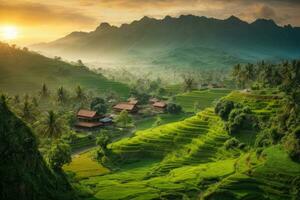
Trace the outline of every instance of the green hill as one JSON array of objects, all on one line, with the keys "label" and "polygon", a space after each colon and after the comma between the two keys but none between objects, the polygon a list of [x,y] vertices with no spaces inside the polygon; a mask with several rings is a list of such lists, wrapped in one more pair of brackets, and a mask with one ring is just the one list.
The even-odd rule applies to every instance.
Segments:
[{"label": "green hill", "polygon": [[[113,163],[118,166],[118,170],[113,171],[109,174],[87,177],[79,182],[91,190],[95,199],[144,199],[200,199],[211,200],[228,199],[232,200],[245,199],[299,199],[300,183],[300,164],[291,160],[281,144],[271,145],[259,151],[253,147],[259,131],[255,126],[241,128],[238,132],[230,134],[226,129],[226,122],[216,115],[213,109],[209,108],[196,115],[179,122],[171,123],[154,128],[137,132],[133,137],[112,143],[109,147],[112,155],[102,162],[109,164]],[[280,95],[239,92],[233,92],[224,98],[224,99],[250,110],[248,117],[257,119],[262,122],[270,120],[279,109],[282,101]]]},{"label": "green hill", "polygon": [[49,169],[38,150],[36,138],[28,127],[8,109],[3,99],[1,99],[0,102],[0,175],[1,179],[0,184],[0,199],[11,200],[15,200],[19,199],[26,200],[31,200],[35,199],[44,200],[59,200],[78,199],[74,195],[71,186],[63,174],[55,173]]},{"label": "green hill", "polygon": [[27,50],[22,50],[11,47],[6,44],[0,43],[0,91],[15,94],[20,94],[28,92],[35,92],[40,89],[43,83],[46,83],[50,89],[55,89],[62,86],[73,89],[78,85],[80,85],[84,88],[101,93],[108,91],[114,91],[123,96],[127,96],[129,90],[127,86],[117,82],[111,81],[100,75],[92,72],[84,66],[77,66],[58,60],[51,59]]}]

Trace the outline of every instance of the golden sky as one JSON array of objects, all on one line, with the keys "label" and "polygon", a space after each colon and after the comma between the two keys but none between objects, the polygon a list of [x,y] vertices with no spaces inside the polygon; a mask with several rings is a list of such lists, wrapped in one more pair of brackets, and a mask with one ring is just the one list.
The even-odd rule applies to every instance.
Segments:
[{"label": "golden sky", "polygon": [[[95,29],[100,23],[105,22],[115,25],[119,25],[123,23],[130,23],[131,21],[139,19],[146,15],[151,17],[162,18],[167,15],[176,17],[182,14],[191,14],[218,18],[223,19],[235,14],[242,19],[250,22],[258,18],[272,18],[279,24],[291,24],[295,26],[300,26],[300,0],[43,0],[0,0],[0,40],[10,40],[7,42],[23,45],[41,42],[47,42],[63,36],[73,31],[90,31]],[[14,31],[11,27],[15,28],[17,32],[17,37],[7,37]]]}]

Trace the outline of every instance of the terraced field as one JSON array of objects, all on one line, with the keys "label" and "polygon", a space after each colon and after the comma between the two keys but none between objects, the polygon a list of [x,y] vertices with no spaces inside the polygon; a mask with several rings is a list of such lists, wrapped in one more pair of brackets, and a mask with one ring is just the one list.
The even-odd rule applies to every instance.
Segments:
[{"label": "terraced field", "polygon": [[[209,137],[217,132],[210,126],[214,126],[217,122],[221,123],[220,119],[214,114],[212,109],[208,109],[195,116],[184,120],[179,122],[172,123],[154,128],[142,131],[136,132],[135,136],[131,138],[124,139],[111,145],[113,152],[117,154],[121,157],[126,157],[126,161],[131,160],[129,159],[135,160],[141,157],[162,158],[169,155],[174,152],[174,150],[186,148],[186,151],[190,151],[192,154],[194,151],[188,149],[186,145],[192,143],[196,143],[195,139],[197,138],[201,140],[200,138]],[[224,132],[219,133],[224,135]]]},{"label": "terraced field", "polygon": [[203,196],[203,199],[218,199],[222,196],[222,199],[272,199],[276,200],[295,199],[299,199],[300,195],[300,164],[292,161],[280,145],[278,145],[266,149],[263,153],[264,157],[258,159],[256,155],[253,153],[242,155],[235,165],[237,172],[225,178],[216,184],[211,186]]},{"label": "terraced field", "polygon": [[[225,149],[224,143],[233,136],[228,134],[224,129],[224,123],[214,112],[213,108],[208,108],[194,116],[179,122],[172,123],[145,130],[139,131],[133,136],[114,143],[109,146],[116,158],[117,170],[105,175],[95,175],[87,176],[79,182],[90,191],[93,197],[87,199],[96,199],[107,200],[120,199],[124,200],[139,199],[145,200],[149,199],[194,199],[211,200],[228,199],[232,200],[253,199],[273,199],[277,200],[290,199],[299,200],[300,182],[300,164],[292,161],[280,145],[268,147],[259,156],[252,148],[252,144],[255,137],[243,136],[243,134],[257,134],[252,131],[246,130],[238,135],[238,139],[250,140],[245,150],[239,149]],[[261,115],[268,118],[278,111],[280,100],[280,96],[264,95],[253,95],[245,93],[234,92],[224,97],[249,107],[255,115]]]},{"label": "terraced field", "polygon": [[64,168],[65,171],[71,171],[76,173],[76,178],[81,179],[89,177],[94,176],[105,174],[109,172],[110,171],[106,168],[100,165],[99,164],[98,162],[93,159],[93,151],[88,152],[75,155],[72,159],[72,163],[69,165],[65,165]]},{"label": "terraced field", "polygon": [[230,93],[231,90],[227,89],[209,89],[205,90],[199,90],[181,94],[176,96],[176,103],[177,103],[183,107],[184,111],[189,112],[195,112],[195,105],[196,103],[199,110],[203,110],[205,108],[212,106],[214,102],[215,102],[222,97],[225,96]]}]

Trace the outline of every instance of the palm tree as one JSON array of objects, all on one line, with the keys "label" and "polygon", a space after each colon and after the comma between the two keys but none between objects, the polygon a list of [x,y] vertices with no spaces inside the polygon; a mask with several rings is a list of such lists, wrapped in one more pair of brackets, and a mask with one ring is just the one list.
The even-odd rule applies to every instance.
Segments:
[{"label": "palm tree", "polygon": [[39,105],[38,99],[35,97],[33,97],[32,100],[32,104],[34,107],[38,107]]},{"label": "palm tree", "polygon": [[26,94],[24,96],[24,102],[28,101],[26,102],[28,102],[30,97],[28,96],[30,95]]},{"label": "palm tree", "polygon": [[57,93],[57,99],[59,103],[64,103],[66,101],[67,97],[67,95],[65,90],[62,86],[58,88]]},{"label": "palm tree", "polygon": [[247,64],[245,67],[245,78],[247,82],[250,82],[254,80],[255,78],[255,68],[253,64]]},{"label": "palm tree", "polygon": [[37,122],[37,128],[38,128],[41,135],[52,138],[59,138],[62,134],[65,129],[64,124],[62,120],[63,119],[59,117],[58,114],[51,110],[47,112],[47,114],[41,121]]},{"label": "palm tree", "polygon": [[25,100],[22,110],[22,116],[25,120],[29,120],[33,118],[32,110],[31,106],[27,100]]},{"label": "palm tree", "polygon": [[86,99],[86,96],[83,90],[80,86],[77,86],[75,90],[76,94],[76,99],[81,100],[79,101]]},{"label": "palm tree", "polygon": [[40,92],[40,96],[43,98],[47,97],[51,94],[50,93],[46,84],[44,83]]},{"label": "palm tree", "polygon": [[19,95],[15,95],[13,99],[14,104],[19,104],[20,103],[20,99]]},{"label": "palm tree", "polygon": [[241,76],[242,68],[240,64],[238,64],[234,66],[232,73],[233,78],[237,81],[238,85],[238,87],[241,87],[241,81],[242,83]]},{"label": "palm tree", "polygon": [[275,67],[271,65],[267,65],[263,68],[262,75],[262,79],[264,83],[265,86],[269,86],[272,85],[272,81],[273,67]]}]

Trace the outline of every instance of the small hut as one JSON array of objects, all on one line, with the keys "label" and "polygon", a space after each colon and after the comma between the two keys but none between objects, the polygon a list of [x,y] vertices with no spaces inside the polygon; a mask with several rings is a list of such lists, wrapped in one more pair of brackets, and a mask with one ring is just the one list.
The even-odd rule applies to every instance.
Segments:
[{"label": "small hut", "polygon": [[94,111],[81,109],[81,110],[78,111],[77,116],[77,122],[75,125],[76,128],[83,129],[95,129],[100,127],[104,124],[99,121],[102,117],[103,116],[99,115]]},{"label": "small hut", "polygon": [[161,101],[158,101],[152,104],[152,106],[156,109],[162,111],[166,109],[167,105],[165,102]]}]

